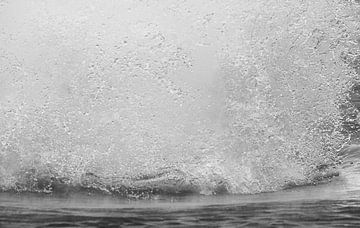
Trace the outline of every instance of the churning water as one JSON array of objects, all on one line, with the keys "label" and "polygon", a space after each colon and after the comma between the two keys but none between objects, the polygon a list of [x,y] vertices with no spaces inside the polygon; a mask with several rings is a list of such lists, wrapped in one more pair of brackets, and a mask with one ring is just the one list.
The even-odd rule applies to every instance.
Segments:
[{"label": "churning water", "polygon": [[[3,193],[0,197],[1,222],[8,225],[21,215],[28,214],[22,218],[25,225],[37,214],[46,214],[37,221],[51,218],[54,208],[27,210],[25,205],[35,202],[58,204],[48,196],[60,196],[63,201],[74,195],[99,197],[104,196],[119,200],[121,206],[126,200],[145,199],[155,205],[154,200],[181,198],[178,202],[195,202],[193,196],[210,201],[239,202],[247,198],[250,203],[259,197],[239,195],[278,191],[304,185],[315,185],[334,180],[329,184],[311,187],[320,190],[335,188],[330,195],[337,196],[349,203],[325,201],[307,206],[305,198],[297,206],[318,211],[322,204],[332,205],[333,213],[347,217],[346,210],[352,206],[359,211],[358,198],[351,198],[349,192],[358,192],[356,182],[360,182],[356,165],[359,149],[344,146],[357,141],[360,62],[360,5],[358,1],[342,0],[295,1],[255,0],[212,0],[180,1],[138,0],[110,1],[0,0],[0,189]],[[282,210],[288,210],[288,203],[273,204],[273,213],[267,211],[269,204],[262,200],[254,206],[217,206],[218,217],[211,206],[197,207],[190,212],[183,208],[167,213],[168,222],[178,214],[223,222],[222,226],[238,224],[243,218],[236,213],[258,215],[246,221],[245,225],[258,224],[275,214],[275,226],[283,217]],[[105,214],[130,213],[124,224],[131,224],[134,218],[146,212],[157,221],[157,210],[136,209],[137,205],[132,209],[79,209],[58,214],[65,221],[72,218],[75,225],[92,225],[75,219],[76,215],[88,217]],[[305,190],[286,190],[308,192],[310,187],[300,187]],[[274,201],[282,201],[280,195],[274,195]],[[195,225],[189,221],[177,225]],[[144,219],[151,225],[160,225]]]}]

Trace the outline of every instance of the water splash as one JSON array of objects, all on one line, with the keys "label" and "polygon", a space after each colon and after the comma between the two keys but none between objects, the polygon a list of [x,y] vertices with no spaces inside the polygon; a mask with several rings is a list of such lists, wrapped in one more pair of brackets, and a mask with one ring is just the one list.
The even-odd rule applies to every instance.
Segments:
[{"label": "water splash", "polygon": [[0,124],[0,187],[5,190],[53,192],[85,189],[126,196],[157,193],[253,193],[278,190],[293,185],[316,183],[330,175],[325,170],[337,164],[337,153],[348,140],[343,128],[344,116],[343,106],[350,107],[348,92],[358,81],[356,60],[360,57],[359,40],[359,4],[349,1],[232,1],[173,1],[161,2],[155,1],[126,1],[106,3],[95,1],[82,1],[67,3],[20,1],[5,2],[1,7],[0,54],[1,71],[0,98],[1,107]]}]

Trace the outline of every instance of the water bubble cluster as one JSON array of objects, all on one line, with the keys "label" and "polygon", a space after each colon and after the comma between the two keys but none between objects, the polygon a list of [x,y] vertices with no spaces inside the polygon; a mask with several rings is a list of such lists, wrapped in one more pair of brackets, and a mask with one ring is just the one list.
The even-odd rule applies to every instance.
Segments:
[{"label": "water bubble cluster", "polygon": [[356,115],[357,111],[349,100],[350,92],[359,82],[360,30],[360,5],[355,1],[326,0],[284,1],[245,0],[239,1],[111,1],[107,2],[91,1],[63,2],[62,1],[0,1],[0,164],[0,189],[5,190],[51,192],[64,189],[88,189],[127,196],[140,194],[195,192],[203,194],[228,193],[253,193],[278,190],[293,185],[309,184],[320,180],[337,161],[337,153],[348,140],[344,122],[347,117]]}]

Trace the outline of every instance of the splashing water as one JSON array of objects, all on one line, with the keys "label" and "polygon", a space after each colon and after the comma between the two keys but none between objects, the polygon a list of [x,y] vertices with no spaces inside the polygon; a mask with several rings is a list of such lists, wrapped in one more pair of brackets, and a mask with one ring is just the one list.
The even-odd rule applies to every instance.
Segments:
[{"label": "splashing water", "polygon": [[198,193],[205,194],[228,193],[253,193],[278,190],[289,186],[315,183],[336,174],[337,153],[348,140],[343,128],[344,114],[342,107],[350,107],[348,96],[350,90],[359,80],[355,65],[360,55],[359,4],[349,1],[272,1],[267,0],[217,1],[90,1],[86,0],[73,2],[39,1],[13,1],[0,3],[0,141],[0,189],[5,190],[50,192],[76,190],[88,190],[128,196],[158,193]]}]

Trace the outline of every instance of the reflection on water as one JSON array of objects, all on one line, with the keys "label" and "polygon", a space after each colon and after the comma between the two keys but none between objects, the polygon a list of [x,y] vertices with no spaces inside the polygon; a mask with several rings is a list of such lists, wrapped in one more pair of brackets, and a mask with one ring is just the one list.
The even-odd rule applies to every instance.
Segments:
[{"label": "reflection on water", "polygon": [[334,227],[342,225],[356,226],[360,225],[360,200],[327,200],[312,199],[308,200],[281,201],[249,202],[240,202],[227,204],[201,205],[195,205],[190,202],[181,206],[176,206],[176,203],[164,203],[160,206],[155,204],[144,206],[122,207],[121,204],[116,206],[112,205],[105,207],[88,207],[61,205],[65,207],[53,207],[47,208],[43,206],[38,207],[29,205],[17,205],[17,202],[7,202],[13,206],[1,204],[0,209],[0,225],[6,227],[11,225],[13,227],[34,227],[38,226],[47,227],[114,227],[121,225],[154,226],[152,227],[165,226],[176,226],[180,227],[195,226],[207,227],[230,226],[267,226],[265,227],[322,225],[326,227],[330,225]]}]

